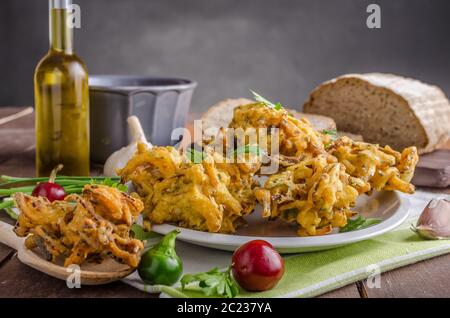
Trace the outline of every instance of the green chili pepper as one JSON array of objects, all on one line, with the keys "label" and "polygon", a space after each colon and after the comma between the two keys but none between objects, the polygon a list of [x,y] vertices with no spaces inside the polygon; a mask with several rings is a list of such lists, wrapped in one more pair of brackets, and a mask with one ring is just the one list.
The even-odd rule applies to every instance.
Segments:
[{"label": "green chili pepper", "polygon": [[177,229],[165,235],[158,244],[143,254],[138,269],[139,275],[144,282],[151,285],[165,285],[170,286],[177,282],[183,271],[183,266],[181,260],[176,253],[175,248],[175,244],[176,236],[181,232]]}]

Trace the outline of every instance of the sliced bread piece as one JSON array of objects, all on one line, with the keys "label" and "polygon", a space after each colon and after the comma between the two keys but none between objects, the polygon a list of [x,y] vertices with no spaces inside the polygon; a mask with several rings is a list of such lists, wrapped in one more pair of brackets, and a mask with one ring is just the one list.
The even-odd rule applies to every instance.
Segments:
[{"label": "sliced bread piece", "polygon": [[237,107],[243,105],[255,103],[255,101],[245,98],[235,98],[233,99],[227,99],[219,102],[210,107],[207,112],[203,114],[201,118],[204,130],[212,128],[220,129],[222,127],[228,127],[229,122],[231,122],[233,115],[233,110]]},{"label": "sliced bread piece", "polygon": [[[208,111],[202,116],[203,126],[204,130],[208,129],[211,133],[211,128],[216,131],[222,127],[228,127],[228,125],[232,120],[234,108],[243,105],[254,103],[256,101],[244,98],[238,98],[234,99],[226,99],[210,107]],[[318,131],[336,129],[336,125],[333,119],[329,117],[319,115],[305,114],[294,110],[288,109],[289,112],[296,118],[306,118]]]},{"label": "sliced bread piece", "polygon": [[361,134],[365,141],[382,145],[389,145],[398,150],[414,145],[418,148],[420,153],[430,152],[449,140],[450,136],[450,104],[444,93],[438,87],[426,84],[416,80],[390,74],[371,73],[367,74],[348,74],[323,83],[312,92],[303,107],[303,112],[331,116],[336,122],[338,130],[346,131],[356,134]]}]

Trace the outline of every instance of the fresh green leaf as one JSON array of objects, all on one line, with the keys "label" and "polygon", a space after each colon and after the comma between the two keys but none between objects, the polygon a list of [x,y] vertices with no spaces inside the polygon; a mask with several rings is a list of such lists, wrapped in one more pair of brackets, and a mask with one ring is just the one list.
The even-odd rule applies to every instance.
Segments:
[{"label": "fresh green leaf", "polygon": [[355,219],[352,219],[348,220],[347,225],[341,228],[339,232],[344,233],[342,232],[347,232],[364,229],[379,223],[383,220],[376,218],[370,218],[366,219],[366,218],[360,215]]},{"label": "fresh green leaf", "polygon": [[144,230],[140,225],[135,223],[131,226],[131,230],[134,234],[134,238],[139,239],[137,240],[145,241],[154,238],[160,237],[160,235],[156,233],[150,231],[150,232]]},{"label": "fresh green leaf", "polygon": [[251,90],[250,90],[252,93],[254,98],[257,102],[261,103],[270,108],[277,110],[282,110],[283,108],[283,107],[280,102],[275,104],[266,99],[257,93]]},{"label": "fresh green leaf", "polygon": [[103,185],[115,188],[123,192],[127,192],[128,191],[128,187],[122,183],[116,182],[109,178],[104,178],[106,179],[100,180],[91,179],[89,183],[92,184]]},{"label": "fresh green leaf", "polygon": [[355,219],[349,219],[347,222],[346,226],[340,228],[340,232],[347,232],[356,230],[364,224],[365,220],[365,218],[361,216],[359,216]]},{"label": "fresh green leaf", "polygon": [[220,297],[233,298],[237,296],[239,292],[239,287],[233,278],[231,274],[231,267],[229,267],[225,270],[221,272],[218,268],[214,268],[207,272],[200,273],[194,274],[185,274],[181,279],[181,284],[182,290],[186,290],[189,284],[198,283],[199,290],[207,296],[216,296]]},{"label": "fresh green leaf", "polygon": [[366,219],[365,223],[358,229],[361,229],[368,228],[368,227],[378,224],[382,222],[382,220],[377,218],[368,218],[370,219]]},{"label": "fresh green leaf", "polygon": [[190,147],[186,149],[186,153],[187,157],[191,162],[196,164],[200,163],[204,160],[205,156],[204,156],[203,152],[197,150],[192,147]]},{"label": "fresh green leaf", "polygon": [[279,103],[277,103],[274,105],[274,109],[279,110],[283,109],[283,105],[282,107],[281,103],[277,102]]},{"label": "fresh green leaf", "polygon": [[329,129],[331,130],[324,129],[323,131],[322,129],[322,134],[329,135],[331,140],[331,142],[324,145],[325,147],[326,148],[327,148],[332,145],[332,142],[334,142],[338,137],[336,129]]},{"label": "fresh green leaf", "polygon": [[238,156],[239,155],[248,153],[249,154],[261,155],[261,150],[259,146],[255,145],[247,145],[239,147],[234,151],[234,155]]},{"label": "fresh green leaf", "polygon": [[330,130],[325,129],[321,131],[323,132],[322,133],[326,135],[330,135],[330,136],[333,141],[337,139],[337,133],[336,129],[328,129]]}]

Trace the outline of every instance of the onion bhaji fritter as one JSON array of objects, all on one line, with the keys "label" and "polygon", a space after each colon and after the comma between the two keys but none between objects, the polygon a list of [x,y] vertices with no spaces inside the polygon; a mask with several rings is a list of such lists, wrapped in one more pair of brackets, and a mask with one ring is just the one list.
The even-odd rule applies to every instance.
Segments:
[{"label": "onion bhaji fritter", "polygon": [[278,160],[280,167],[279,171],[268,178],[263,187],[255,190],[255,195],[263,207],[263,217],[272,218],[279,218],[299,224],[298,234],[302,236],[328,234],[335,227],[344,227],[347,223],[347,217],[356,214],[350,210],[355,204],[358,195],[376,190],[397,190],[408,193],[414,193],[414,186],[410,183],[418,160],[416,147],[406,148],[401,154],[387,146],[382,148],[377,145],[353,141],[345,136],[333,142],[329,133],[315,131],[306,119],[300,120],[292,117],[283,109],[277,110],[258,103],[237,107],[234,112],[234,118],[228,127],[245,129],[254,127],[279,129],[279,154],[272,155],[270,160]]},{"label": "onion bhaji fritter", "polygon": [[122,177],[123,182],[132,181],[138,192],[144,199],[145,206],[144,213],[146,227],[149,227],[149,222],[158,224],[166,222],[172,222],[188,228],[212,232],[234,232],[239,224],[243,222],[242,217],[252,212],[256,204],[253,189],[256,185],[250,170],[236,164],[229,164],[224,162],[218,153],[211,153],[204,151],[205,158],[199,163],[192,163],[185,154],[170,147],[154,147],[150,149],[140,143],[136,154],[118,174]]},{"label": "onion bhaji fritter", "polygon": [[134,268],[138,266],[141,253],[144,247],[141,241],[130,237],[130,227],[136,221],[137,217],[143,209],[143,204],[140,199],[122,192],[115,188],[102,185],[86,185],[81,195],[73,194],[68,196],[62,201],[49,202],[47,198],[30,196],[22,193],[17,193],[13,196],[16,206],[21,210],[15,230],[16,234],[21,237],[27,236],[25,244],[30,249],[35,248],[41,240],[54,261],[59,255],[65,258],[64,267],[73,264],[80,264],[87,258],[93,255],[99,255],[103,257],[111,255],[118,260]]},{"label": "onion bhaji fritter", "polygon": [[341,227],[346,225],[348,216],[356,214],[350,210],[355,204],[358,195],[369,190],[370,185],[362,180],[348,175],[345,171],[345,166],[326,155],[320,155],[315,157],[307,157],[300,162],[289,167],[285,171],[270,176],[265,183],[264,188],[255,190],[257,198],[263,206],[263,217],[274,218],[280,217],[285,220],[299,224],[298,234],[302,236],[327,234],[332,231],[333,227]]},{"label": "onion bhaji fritter", "polygon": [[[261,103],[253,103],[255,104],[243,105],[234,109],[234,115],[229,127],[235,129],[240,128],[244,130],[255,128],[262,128],[266,129],[275,128],[279,128],[279,154],[286,156],[300,156],[306,152],[314,154],[320,154],[325,152],[323,140],[329,138],[327,135],[317,132],[308,121],[307,119],[297,119],[289,114],[286,110],[282,109],[278,110],[268,107]],[[271,138],[266,138],[269,144],[268,149],[271,149],[270,144]]]},{"label": "onion bhaji fritter", "polygon": [[338,159],[338,161],[344,164],[348,173],[353,176],[369,182],[372,188],[379,190],[398,190],[407,193],[414,193],[414,187],[410,182],[413,176],[415,167],[418,161],[417,149],[413,147],[406,148],[400,153],[394,150],[388,146],[382,147],[378,145],[361,142],[356,142],[347,137],[342,137],[334,142],[329,150],[330,153]]}]

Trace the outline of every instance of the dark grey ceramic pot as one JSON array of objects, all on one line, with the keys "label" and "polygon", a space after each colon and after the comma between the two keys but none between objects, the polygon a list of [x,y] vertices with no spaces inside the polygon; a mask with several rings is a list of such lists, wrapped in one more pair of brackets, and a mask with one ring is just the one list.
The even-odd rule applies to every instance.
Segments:
[{"label": "dark grey ceramic pot", "polygon": [[104,163],[110,154],[128,144],[131,138],[127,126],[127,118],[132,115],[137,116],[140,120],[147,138],[153,145],[168,145],[176,142],[170,140],[171,133],[174,128],[184,127],[187,115],[189,111],[192,94],[197,84],[192,80],[173,78],[159,78],[113,75],[95,75],[89,77],[90,95],[90,142],[91,160],[98,163]]}]

